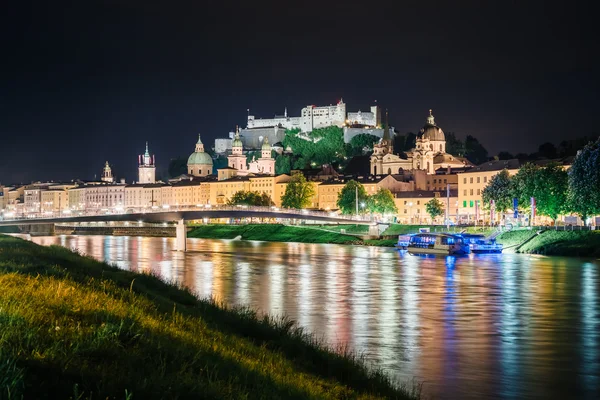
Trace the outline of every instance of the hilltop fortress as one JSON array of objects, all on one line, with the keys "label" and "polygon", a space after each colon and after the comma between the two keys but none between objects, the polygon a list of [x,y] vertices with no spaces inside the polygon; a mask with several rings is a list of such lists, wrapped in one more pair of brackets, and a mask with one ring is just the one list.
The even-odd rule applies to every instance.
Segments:
[{"label": "hilltop fortress", "polygon": [[[302,133],[310,132],[315,129],[331,126],[337,126],[344,129],[344,139],[347,143],[356,135],[366,133],[382,138],[384,134],[381,124],[381,111],[378,105],[371,106],[369,111],[347,112],[346,104],[341,99],[336,105],[322,106],[309,105],[301,109],[300,116],[289,116],[286,107],[282,115],[275,115],[274,118],[262,119],[248,113],[247,126],[240,131],[240,139],[246,149],[260,149],[265,137],[272,145],[281,142],[284,138],[286,129],[299,129]],[[230,132],[229,139],[216,139],[215,144],[215,151],[220,154],[230,150],[234,134]]]}]

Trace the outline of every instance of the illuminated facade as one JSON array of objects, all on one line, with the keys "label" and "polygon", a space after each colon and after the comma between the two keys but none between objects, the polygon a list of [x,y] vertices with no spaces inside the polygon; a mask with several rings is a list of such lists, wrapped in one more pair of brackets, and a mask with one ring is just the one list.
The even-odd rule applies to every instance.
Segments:
[{"label": "illuminated facade", "polygon": [[387,130],[384,132],[384,136],[380,142],[374,146],[374,151],[370,161],[370,171],[372,175],[398,174],[405,170],[415,169],[427,171],[428,174],[435,174],[435,171],[440,168],[462,168],[471,164],[468,160],[446,153],[446,142],[444,133],[435,123],[434,117],[431,110],[427,118],[427,122],[421,130],[419,135],[416,140],[416,144],[415,148],[406,153],[407,158],[401,158],[399,155],[393,154],[393,142]]},{"label": "illuminated facade", "polygon": [[[521,163],[516,159],[510,160],[494,160],[484,163],[458,175],[458,196],[459,214],[460,218],[466,221],[485,220],[484,215],[483,208],[482,194],[483,190],[495,175],[506,169],[511,177],[518,172]],[[487,219],[489,220],[489,214]]]},{"label": "illuminated facade", "polygon": [[[400,192],[395,194],[394,202],[398,210],[397,219],[397,223],[412,224],[424,224],[443,223],[445,219],[445,214],[447,209],[448,199],[446,191],[420,191]],[[444,214],[433,221],[427,211],[426,204],[434,198],[443,204]],[[451,190],[449,200],[449,218],[455,221],[458,210],[458,199],[456,190]]]},{"label": "illuminated facade", "polygon": [[261,156],[258,160],[254,159],[248,164],[248,169],[249,173],[275,175],[275,159],[271,157],[272,150],[267,137],[265,137],[261,148]]}]

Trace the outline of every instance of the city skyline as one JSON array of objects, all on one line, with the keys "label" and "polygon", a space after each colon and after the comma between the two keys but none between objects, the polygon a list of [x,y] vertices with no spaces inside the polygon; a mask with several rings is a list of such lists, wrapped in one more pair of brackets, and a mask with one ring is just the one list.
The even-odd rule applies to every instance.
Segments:
[{"label": "city skyline", "polygon": [[[423,111],[432,108],[446,132],[476,136],[493,155],[501,151],[533,153],[542,142],[558,143],[571,137],[599,134],[582,123],[598,109],[598,80],[594,72],[597,55],[592,49],[596,34],[575,4],[555,7],[532,4],[500,7],[475,2],[459,9],[452,5],[432,3],[404,6],[396,14],[391,3],[372,8],[364,3],[349,2],[343,7],[327,4],[311,7],[265,2],[215,5],[208,10],[192,3],[176,6],[131,2],[125,4],[88,2],[67,7],[56,4],[31,6],[11,3],[6,12],[5,37],[11,37],[3,66],[0,123],[4,153],[0,161],[0,181],[4,183],[42,180],[89,179],[98,174],[107,159],[118,176],[131,181],[136,169],[135,156],[148,140],[159,165],[166,166],[170,158],[188,155],[199,132],[208,144],[246,122],[247,110],[266,119],[286,108],[295,114],[308,104],[334,104],[341,97],[355,109],[367,110],[374,101],[390,111],[390,124],[402,133],[419,131]],[[310,30],[296,27],[306,23]]]}]

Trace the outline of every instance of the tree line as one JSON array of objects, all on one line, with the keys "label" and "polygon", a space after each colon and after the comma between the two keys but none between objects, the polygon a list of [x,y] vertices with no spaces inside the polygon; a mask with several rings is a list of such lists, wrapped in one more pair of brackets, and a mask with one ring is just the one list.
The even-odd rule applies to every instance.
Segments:
[{"label": "tree line", "polygon": [[555,222],[559,215],[576,214],[580,216],[584,222],[590,216],[600,214],[600,138],[594,142],[588,143],[576,156],[571,166],[567,171],[562,165],[552,163],[542,167],[528,162],[520,168],[517,174],[511,177],[506,169],[493,177],[483,191],[482,196],[485,208],[489,209],[491,200],[494,200],[496,211],[503,212],[513,207],[513,198],[518,199],[519,209],[525,211],[530,211],[530,198],[534,198],[536,202],[536,214],[551,217]]}]

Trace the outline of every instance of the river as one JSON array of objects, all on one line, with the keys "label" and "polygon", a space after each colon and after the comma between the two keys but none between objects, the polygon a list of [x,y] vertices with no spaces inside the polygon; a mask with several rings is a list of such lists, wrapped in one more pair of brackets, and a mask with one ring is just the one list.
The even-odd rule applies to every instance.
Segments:
[{"label": "river", "polygon": [[58,244],[133,271],[157,274],[167,280],[183,283],[202,297],[212,296],[233,305],[243,305],[275,315],[286,315],[333,346],[342,344],[365,355],[400,382],[422,382],[424,396],[436,398],[491,398],[512,399],[535,398],[600,398],[600,262],[587,260],[510,254],[484,256],[424,258],[402,254],[390,248],[314,244],[188,239],[189,253],[174,252],[174,238],[93,236],[33,237],[34,242],[45,245]]}]

